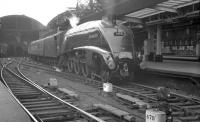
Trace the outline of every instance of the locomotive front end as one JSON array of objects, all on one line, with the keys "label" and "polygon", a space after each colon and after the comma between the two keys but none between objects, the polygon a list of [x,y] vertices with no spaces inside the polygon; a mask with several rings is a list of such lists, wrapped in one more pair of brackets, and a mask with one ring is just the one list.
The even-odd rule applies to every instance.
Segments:
[{"label": "locomotive front end", "polygon": [[132,79],[134,76],[134,72],[136,63],[134,59],[135,54],[133,40],[133,35],[132,31],[127,28],[123,26],[116,26],[113,28],[105,28],[104,30],[104,34],[107,41],[109,45],[115,61],[116,65],[116,70],[118,74],[114,76],[120,76],[120,78],[127,79]]}]

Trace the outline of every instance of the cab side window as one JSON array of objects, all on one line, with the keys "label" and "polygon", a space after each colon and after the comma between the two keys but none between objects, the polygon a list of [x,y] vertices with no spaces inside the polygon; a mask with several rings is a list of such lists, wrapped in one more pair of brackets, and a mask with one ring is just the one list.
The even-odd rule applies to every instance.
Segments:
[{"label": "cab side window", "polygon": [[104,35],[100,35],[100,46],[103,50],[104,49],[108,51],[111,51],[109,45],[103,36]]}]

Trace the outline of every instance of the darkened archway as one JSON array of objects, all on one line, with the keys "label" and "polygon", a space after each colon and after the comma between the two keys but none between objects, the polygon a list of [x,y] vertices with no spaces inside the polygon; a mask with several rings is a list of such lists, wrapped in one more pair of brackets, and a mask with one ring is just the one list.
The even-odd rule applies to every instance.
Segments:
[{"label": "darkened archway", "polygon": [[0,18],[1,27],[0,28],[0,44],[3,45],[8,45],[7,48],[7,54],[4,55],[8,56],[23,56],[27,51],[27,47],[28,45],[31,41],[39,39],[39,31],[40,31],[47,28],[46,27],[36,20],[33,19],[24,15],[8,15],[10,16],[5,16]]}]

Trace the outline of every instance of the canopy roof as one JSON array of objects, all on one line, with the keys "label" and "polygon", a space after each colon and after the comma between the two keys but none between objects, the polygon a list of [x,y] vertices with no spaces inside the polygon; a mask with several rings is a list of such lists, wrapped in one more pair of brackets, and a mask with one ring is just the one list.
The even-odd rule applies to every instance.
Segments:
[{"label": "canopy roof", "polygon": [[26,31],[41,30],[45,29],[45,26],[43,25],[38,21],[34,19],[24,15],[10,15],[6,16],[0,17],[0,22],[2,25],[1,29],[4,30],[11,30],[15,31],[13,30],[20,31]]},{"label": "canopy roof", "polygon": [[125,15],[128,17],[138,18],[140,19],[151,16],[162,13],[167,11],[168,12],[172,12],[177,13],[177,9],[182,7],[194,4],[200,2],[199,0],[169,0],[159,3],[158,2],[155,6],[151,7],[145,7],[137,11],[133,11],[132,13]]},{"label": "canopy roof", "polygon": [[102,0],[99,2],[101,2],[103,10],[98,13],[96,13],[90,14],[81,18],[81,23],[86,22],[92,20],[102,19],[102,16],[106,15],[110,15],[110,14],[118,16],[122,16],[127,15],[140,10],[144,8],[151,7],[155,6],[157,4],[168,0]]}]

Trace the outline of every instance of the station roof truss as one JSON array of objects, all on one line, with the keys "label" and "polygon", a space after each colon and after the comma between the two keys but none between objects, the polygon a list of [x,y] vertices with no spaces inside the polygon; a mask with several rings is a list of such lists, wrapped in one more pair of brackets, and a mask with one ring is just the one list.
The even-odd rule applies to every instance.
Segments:
[{"label": "station roof truss", "polygon": [[141,9],[137,11],[135,11],[124,16],[131,18],[143,19],[154,15],[160,14],[165,12],[178,13],[177,9],[187,6],[192,5],[198,3],[200,3],[200,0],[166,0],[166,1],[159,3],[152,7],[146,8]]}]

